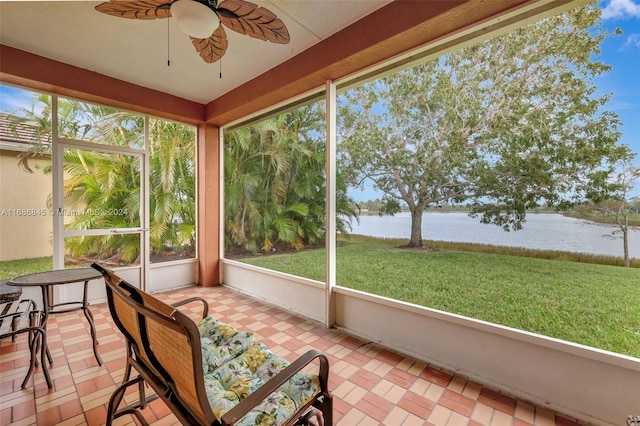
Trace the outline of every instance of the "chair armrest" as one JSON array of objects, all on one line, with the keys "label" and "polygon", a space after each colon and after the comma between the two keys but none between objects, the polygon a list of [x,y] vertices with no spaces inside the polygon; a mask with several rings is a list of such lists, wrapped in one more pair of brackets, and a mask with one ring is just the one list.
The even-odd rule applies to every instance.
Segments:
[{"label": "chair armrest", "polygon": [[171,305],[171,306],[176,307],[184,306],[185,305],[194,302],[199,302],[203,304],[203,309],[202,318],[204,319],[208,314],[208,308],[209,310],[208,302],[204,299],[200,297],[192,297],[185,299],[172,304]]},{"label": "chair armrest", "polygon": [[320,392],[327,392],[329,365],[328,360],[325,354],[318,350],[310,350],[298,358],[292,363],[253,392],[222,416],[221,421],[222,425],[233,425],[248,413],[300,371],[318,357],[320,363],[320,370],[318,375],[320,382]]}]

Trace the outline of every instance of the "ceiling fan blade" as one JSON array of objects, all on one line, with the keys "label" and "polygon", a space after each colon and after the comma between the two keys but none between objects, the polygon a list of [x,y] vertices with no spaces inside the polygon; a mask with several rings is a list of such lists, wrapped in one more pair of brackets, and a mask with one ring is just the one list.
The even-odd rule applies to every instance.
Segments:
[{"label": "ceiling fan blade", "polygon": [[226,52],[228,45],[228,39],[223,27],[220,25],[209,38],[202,39],[190,37],[192,43],[203,60],[208,63],[213,63],[219,60]]},{"label": "ceiling fan blade", "polygon": [[230,29],[242,34],[258,39],[280,44],[285,44],[289,43],[290,39],[288,31],[284,23],[273,13],[267,9],[243,0],[225,0],[218,5],[216,9],[221,22]]},{"label": "ceiling fan blade", "polygon": [[110,15],[123,18],[147,20],[163,18],[167,18],[171,16],[170,9],[171,0],[112,0],[112,1],[101,3],[94,8],[98,11]]}]

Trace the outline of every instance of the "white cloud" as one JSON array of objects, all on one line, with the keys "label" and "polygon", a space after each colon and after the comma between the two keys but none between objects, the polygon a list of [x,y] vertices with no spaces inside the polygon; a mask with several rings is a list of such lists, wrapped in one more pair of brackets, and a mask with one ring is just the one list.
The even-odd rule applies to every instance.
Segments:
[{"label": "white cloud", "polygon": [[636,47],[640,48],[640,33],[633,33],[635,34],[630,34],[627,38],[624,44],[621,49],[621,50],[626,48],[627,47]]},{"label": "white cloud", "polygon": [[611,19],[640,18],[640,4],[634,3],[634,0],[610,0],[609,4],[603,8],[602,13],[602,20]]}]

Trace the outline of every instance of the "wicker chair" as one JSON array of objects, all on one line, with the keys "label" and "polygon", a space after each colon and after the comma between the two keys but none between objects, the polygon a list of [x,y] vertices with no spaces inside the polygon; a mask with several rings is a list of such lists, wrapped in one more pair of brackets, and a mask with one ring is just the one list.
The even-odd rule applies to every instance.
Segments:
[{"label": "wicker chair", "polygon": [[[191,298],[179,303],[203,302],[203,320],[197,324],[174,306],[170,306],[121,279],[111,271],[97,264],[91,265],[103,274],[106,285],[109,308],[114,321],[127,340],[127,365],[123,382],[112,394],[107,415],[107,425],[123,414],[135,414],[141,423],[147,424],[140,412],[152,398],[145,397],[143,382],[147,383],[168,406],[181,423],[189,425],[232,425],[258,424],[289,425],[319,424],[332,425],[332,396],[328,389],[329,364],[325,354],[316,350],[309,351],[290,364],[278,357],[261,344],[255,344],[251,333],[240,332],[207,315],[208,306],[202,298]],[[127,388],[134,385],[139,387],[139,400],[134,404],[118,409]],[[308,374],[309,367],[319,370],[317,375]],[[131,379],[132,368],[139,374]]]}]

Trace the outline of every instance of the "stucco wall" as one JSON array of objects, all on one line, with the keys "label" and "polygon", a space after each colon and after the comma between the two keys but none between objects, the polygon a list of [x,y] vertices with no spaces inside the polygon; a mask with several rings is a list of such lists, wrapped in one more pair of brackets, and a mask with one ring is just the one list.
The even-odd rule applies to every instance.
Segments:
[{"label": "stucco wall", "polygon": [[29,163],[34,173],[25,172],[19,165],[17,157],[19,153],[14,151],[0,150],[0,261],[13,260],[48,256],[52,256],[52,217],[47,204],[47,199],[52,189],[51,175],[44,175],[40,167],[50,162],[50,160],[33,160]]}]

